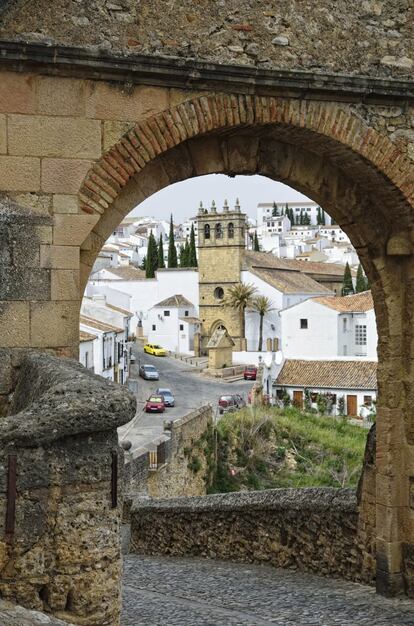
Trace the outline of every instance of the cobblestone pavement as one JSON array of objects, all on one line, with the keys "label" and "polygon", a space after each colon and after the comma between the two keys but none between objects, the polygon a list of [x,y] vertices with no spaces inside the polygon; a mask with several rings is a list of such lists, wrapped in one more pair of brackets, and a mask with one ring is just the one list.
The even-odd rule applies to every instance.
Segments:
[{"label": "cobblestone pavement", "polygon": [[403,599],[389,599],[376,595],[373,588],[340,580],[335,580],[297,572],[247,564],[236,564],[198,559],[184,559],[130,555],[125,558],[123,615],[120,626],[263,626],[280,625],[303,626],[414,626],[414,601]]}]

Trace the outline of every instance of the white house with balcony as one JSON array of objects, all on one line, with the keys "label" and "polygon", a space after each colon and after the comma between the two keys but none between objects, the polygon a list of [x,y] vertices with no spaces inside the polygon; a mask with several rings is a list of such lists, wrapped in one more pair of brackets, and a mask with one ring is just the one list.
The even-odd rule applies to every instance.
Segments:
[{"label": "white house with balcony", "polygon": [[313,359],[316,355],[321,359],[334,359],[338,357],[363,358],[373,361],[377,360],[377,343],[378,339],[373,301],[370,290],[359,294],[340,297],[326,296],[311,298],[280,311],[281,325],[281,346],[284,358],[289,359]]}]

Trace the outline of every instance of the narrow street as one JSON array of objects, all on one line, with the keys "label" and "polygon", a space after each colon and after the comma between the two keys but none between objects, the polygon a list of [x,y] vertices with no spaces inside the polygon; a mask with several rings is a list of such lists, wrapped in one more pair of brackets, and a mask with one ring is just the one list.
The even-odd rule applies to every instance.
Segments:
[{"label": "narrow street", "polygon": [[[136,359],[136,364],[132,366],[132,374],[134,378],[138,376],[138,369],[140,364],[150,364],[156,367],[160,375],[160,381],[149,381],[139,378],[138,387],[138,397],[137,414],[133,420],[118,430],[120,440],[130,440],[132,444],[132,451],[147,446],[163,433],[163,424],[165,419],[177,419],[186,415],[194,409],[209,403],[215,408],[221,394],[240,394],[246,401],[248,392],[252,386],[252,382],[243,380],[232,383],[227,383],[214,379],[209,379],[203,376],[192,367],[185,363],[170,357],[156,357],[144,353],[141,344],[133,345],[132,351]],[[166,409],[165,413],[155,413],[147,414],[144,410],[145,400],[159,387],[170,388],[175,398],[175,407]]]}]

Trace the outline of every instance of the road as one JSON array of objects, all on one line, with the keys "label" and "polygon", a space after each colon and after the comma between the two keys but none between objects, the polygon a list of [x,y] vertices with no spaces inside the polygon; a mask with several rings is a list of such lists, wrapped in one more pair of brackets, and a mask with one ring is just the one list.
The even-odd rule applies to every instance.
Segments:
[{"label": "road", "polygon": [[[137,402],[138,406],[137,414],[133,420],[118,430],[120,440],[130,440],[132,444],[132,452],[138,448],[146,447],[153,448],[150,444],[163,433],[163,423],[165,419],[177,419],[186,415],[193,410],[208,403],[216,406],[220,395],[238,393],[246,400],[248,392],[252,385],[252,381],[242,381],[231,383],[225,383],[215,379],[209,379],[196,372],[194,368],[178,360],[168,357],[156,357],[144,353],[141,344],[136,344],[132,349],[137,365],[132,367],[132,372],[137,371],[139,363],[152,364],[158,369],[160,376],[160,381],[149,381],[139,378]],[[172,408],[167,408],[164,414],[146,414],[143,409],[146,400],[157,387],[165,387],[170,388],[175,397],[176,406]]]}]

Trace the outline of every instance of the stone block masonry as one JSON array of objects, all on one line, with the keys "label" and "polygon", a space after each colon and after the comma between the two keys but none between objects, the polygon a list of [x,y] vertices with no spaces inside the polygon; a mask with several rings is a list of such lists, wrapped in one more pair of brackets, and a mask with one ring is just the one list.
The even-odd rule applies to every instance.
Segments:
[{"label": "stone block masonry", "polygon": [[193,556],[244,562],[265,562],[278,567],[290,567],[372,584],[374,580],[374,562],[365,559],[366,546],[360,545],[358,533],[358,507],[354,491],[349,489],[317,488],[300,489],[281,489],[256,492],[220,494],[201,497],[164,499],[160,500],[138,499],[132,504],[131,519],[131,551],[138,554],[152,555]]},{"label": "stone block masonry", "polygon": [[123,494],[123,452],[118,446],[116,428],[131,419],[135,412],[135,398],[126,389],[95,376],[76,362],[35,352],[26,352],[21,358],[9,413],[0,423],[0,593],[2,597],[30,609],[40,610],[71,623],[90,626],[119,626],[121,580],[120,530]]}]

